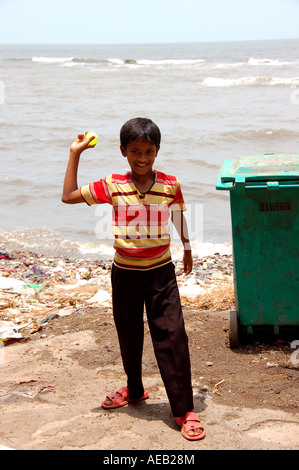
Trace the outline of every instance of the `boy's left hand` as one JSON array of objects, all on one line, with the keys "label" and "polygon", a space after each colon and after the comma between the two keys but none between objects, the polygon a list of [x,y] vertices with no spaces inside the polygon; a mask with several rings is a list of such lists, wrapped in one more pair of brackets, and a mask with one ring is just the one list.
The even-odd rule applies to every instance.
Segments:
[{"label": "boy's left hand", "polygon": [[193,264],[192,255],[192,254],[191,250],[184,250],[183,260],[184,268],[184,274],[187,275],[191,273]]}]

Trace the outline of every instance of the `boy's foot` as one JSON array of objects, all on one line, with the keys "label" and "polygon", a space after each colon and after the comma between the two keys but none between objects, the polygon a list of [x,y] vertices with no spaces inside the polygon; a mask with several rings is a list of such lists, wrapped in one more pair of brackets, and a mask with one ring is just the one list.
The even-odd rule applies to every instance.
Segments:
[{"label": "boy's foot", "polygon": [[143,395],[141,398],[137,399],[130,399],[129,395],[129,391],[127,387],[123,387],[116,392],[106,397],[105,401],[102,402],[102,407],[105,409],[111,409],[121,407],[133,402],[144,400],[148,398],[149,396],[147,390],[145,390]]},{"label": "boy's foot", "polygon": [[205,438],[205,431],[203,425],[197,416],[194,412],[187,412],[185,416],[176,418],[175,416],[174,420],[181,428],[181,433],[186,439],[191,440],[199,440]]}]

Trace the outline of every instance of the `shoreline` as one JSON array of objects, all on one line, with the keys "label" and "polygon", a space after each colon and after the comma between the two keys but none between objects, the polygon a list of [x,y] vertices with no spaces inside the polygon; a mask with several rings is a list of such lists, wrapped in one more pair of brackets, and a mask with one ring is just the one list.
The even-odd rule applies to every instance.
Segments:
[{"label": "shoreline", "polygon": [[[78,238],[67,238],[63,235],[45,227],[39,228],[22,228],[0,229],[0,252],[30,252],[44,256],[80,259],[83,258],[90,259],[112,260],[114,255],[114,238],[109,239],[105,238],[101,239],[96,236],[91,237],[89,236]],[[194,258],[207,256],[218,252],[222,254],[232,254],[232,243],[230,239],[225,241],[207,240],[209,241],[197,240],[191,241],[192,252]],[[176,241],[172,237],[171,242],[171,247],[172,257],[176,258],[182,254],[182,246],[180,241]]]}]

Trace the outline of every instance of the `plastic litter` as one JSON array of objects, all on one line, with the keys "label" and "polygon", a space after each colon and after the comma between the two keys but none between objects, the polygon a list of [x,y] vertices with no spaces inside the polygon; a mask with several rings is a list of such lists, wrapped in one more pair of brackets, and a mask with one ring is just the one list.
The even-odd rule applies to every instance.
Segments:
[{"label": "plastic litter", "polygon": [[40,324],[43,325],[41,324],[47,323],[53,319],[53,318],[57,318],[61,316],[60,315],[56,313],[54,313],[49,316],[41,320]]},{"label": "plastic litter", "polygon": [[88,303],[96,303],[94,302],[104,303],[111,300],[111,295],[109,294],[104,290],[99,290],[93,297],[87,300]]},{"label": "plastic litter", "polygon": [[26,283],[20,280],[9,277],[0,277],[0,289],[4,289],[5,290],[7,289],[12,290],[16,292],[21,292],[26,284]]},{"label": "plastic litter", "polygon": [[26,289],[30,288],[37,289],[43,289],[43,286],[35,284],[29,283],[31,284],[24,285],[25,290]]},{"label": "plastic litter", "polygon": [[18,340],[22,339],[22,334],[18,331],[21,329],[29,325],[27,323],[23,325],[17,325],[10,321],[0,321],[0,340],[5,343],[6,342],[12,340]]}]

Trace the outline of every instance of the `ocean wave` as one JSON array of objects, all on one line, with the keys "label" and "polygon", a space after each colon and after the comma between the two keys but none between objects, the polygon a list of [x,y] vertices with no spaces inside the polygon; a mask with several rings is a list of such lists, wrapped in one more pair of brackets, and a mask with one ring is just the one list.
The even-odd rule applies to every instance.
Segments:
[{"label": "ocean wave", "polygon": [[267,59],[250,57],[248,61],[248,64],[251,65],[255,65],[259,66],[262,65],[271,66],[275,66],[290,65],[291,63],[292,62],[285,61],[281,61],[277,59]]},{"label": "ocean wave", "polygon": [[39,57],[38,56],[34,56],[33,58],[32,56],[32,62],[35,62],[47,64],[72,65],[96,64],[107,63],[110,61],[106,60],[99,59],[88,57],[47,57],[43,56]]},{"label": "ocean wave", "polygon": [[[236,62],[215,62],[200,58],[165,58],[161,59],[131,58],[123,58],[115,57],[108,58],[84,57],[61,57],[33,56],[31,60],[34,62],[46,64],[55,64],[68,67],[73,66],[84,66],[93,65],[101,67],[130,67],[139,68],[143,67],[147,68],[150,67],[195,68],[204,66],[213,69],[232,69],[241,68],[245,66],[265,66],[270,67],[272,66],[279,67],[292,64],[297,64],[298,62],[293,62],[283,61],[276,59],[264,59],[251,57],[247,60]],[[244,77],[248,79],[253,77]]]},{"label": "ocean wave", "polygon": [[280,128],[274,129],[276,128],[264,128],[262,129],[256,129],[236,130],[236,129],[219,133],[220,139],[226,139],[230,142],[234,140],[246,140],[253,141],[251,140],[257,141],[264,138],[276,138],[274,137],[282,138],[282,137],[291,139],[292,138],[299,138],[299,132],[290,129]]},{"label": "ocean wave", "polygon": [[223,69],[236,68],[241,67],[245,65],[248,65],[248,62],[228,62],[226,63],[217,63],[213,65],[213,68],[216,69]]},{"label": "ocean wave", "polygon": [[14,184],[19,185],[25,183],[29,183],[29,181],[19,177],[10,176],[6,175],[0,175],[0,181],[1,183],[9,185],[9,186]]},{"label": "ocean wave", "polygon": [[277,59],[260,59],[251,57],[247,61],[233,62],[222,62],[214,64],[213,68],[216,69],[230,69],[241,68],[245,66],[256,66],[279,67],[287,65],[296,65],[296,62],[281,61]]},{"label": "ocean wave", "polygon": [[248,76],[237,78],[222,78],[209,76],[203,80],[202,85],[209,87],[221,87],[244,86],[295,86],[299,84],[299,77],[284,78],[274,77],[252,76]]},{"label": "ocean wave", "polygon": [[116,58],[100,59],[89,57],[48,57],[40,56],[42,57],[32,56],[32,62],[35,62],[47,64],[57,64],[66,66],[79,65],[89,65],[96,64],[105,66],[128,67],[140,67],[163,66],[177,67],[178,66],[188,66],[190,67],[200,65],[206,61],[203,59],[137,59],[129,58],[125,59],[121,58]]},{"label": "ocean wave", "polygon": [[[198,167],[203,167],[213,169],[218,169],[219,167],[218,162],[217,164],[209,161],[205,159],[199,158],[188,158],[184,159],[184,166],[185,164],[187,165],[189,164],[195,167],[200,166]],[[196,182],[193,183],[196,184]],[[172,164],[171,160],[170,161]]]},{"label": "ocean wave", "polygon": [[69,62],[70,62],[74,59],[71,57],[64,58],[54,57],[34,57],[36,56],[32,57],[32,62],[37,62],[49,64],[55,64],[55,63],[59,64]]},{"label": "ocean wave", "polygon": [[99,243],[76,241],[69,240],[57,233],[44,227],[39,229],[12,229],[8,231],[0,230],[0,248],[7,251],[29,251],[50,256],[65,256],[77,258],[81,258],[85,255],[92,257],[98,257],[102,259],[108,259],[113,257],[113,244],[108,241],[105,243]]},{"label": "ocean wave", "polygon": [[142,65],[161,65],[178,66],[185,65],[189,66],[200,65],[206,61],[203,59],[164,59],[162,60],[138,60],[137,62]]},{"label": "ocean wave", "polygon": [[[277,59],[257,58],[251,57],[247,60],[235,62],[209,62],[208,60],[200,58],[175,58],[153,59],[118,58],[118,57],[107,58],[85,57],[58,57],[36,56],[31,57],[32,62],[37,62],[49,64],[69,64],[71,63],[79,65],[90,64],[96,64],[120,66],[143,66],[147,67],[152,66],[198,66],[204,64],[213,68],[234,68],[246,66],[280,66],[297,64],[297,61],[284,61]],[[22,58],[20,59],[13,59],[16,60],[27,60]]]},{"label": "ocean wave", "polygon": [[119,67],[122,66],[128,66],[147,67],[164,66],[168,67],[188,66],[190,67],[200,65],[206,61],[203,59],[129,59],[111,58],[107,60],[111,64]]},{"label": "ocean wave", "polygon": [[[51,230],[44,227],[39,229],[12,229],[8,231],[0,230],[0,249],[4,251],[22,251],[26,252],[30,251],[37,254],[41,254],[49,256],[59,256],[72,257],[76,259],[87,258],[108,260],[113,258],[114,253],[113,240],[98,243],[92,242],[73,241],[67,239]],[[195,241],[191,243],[194,256],[208,256],[215,253],[226,254],[231,254],[232,250],[231,242],[220,243]],[[171,248],[174,259],[182,256],[182,244],[173,242]]]}]

